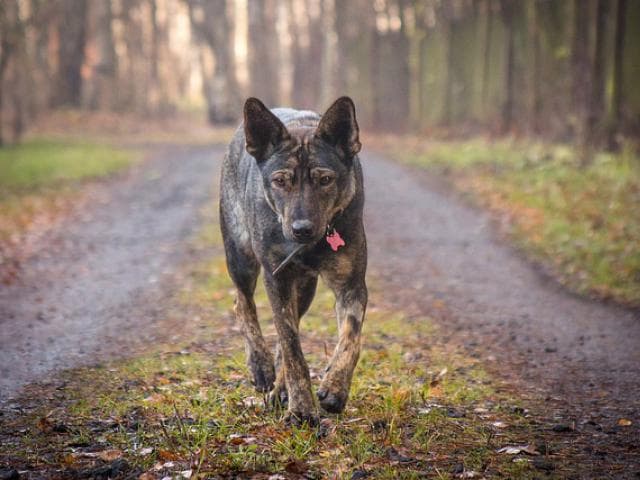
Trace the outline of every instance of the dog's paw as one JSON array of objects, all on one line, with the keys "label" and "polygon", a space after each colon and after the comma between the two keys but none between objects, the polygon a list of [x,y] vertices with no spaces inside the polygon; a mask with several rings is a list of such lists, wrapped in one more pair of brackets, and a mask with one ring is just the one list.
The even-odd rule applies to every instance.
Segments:
[{"label": "dog's paw", "polygon": [[285,387],[276,387],[270,391],[268,398],[268,402],[271,407],[275,409],[280,409],[286,407],[288,403],[288,393]]},{"label": "dog's paw", "polygon": [[258,361],[250,358],[249,365],[252,373],[254,386],[257,391],[266,393],[273,389],[275,380],[275,370],[273,364],[267,361]]},{"label": "dog's paw", "polygon": [[320,402],[320,406],[326,411],[330,413],[339,413],[343,412],[346,406],[347,401],[348,397],[348,393],[340,392],[333,392],[327,389],[322,388],[317,392],[317,396]]},{"label": "dog's paw", "polygon": [[311,427],[315,427],[319,425],[319,420],[318,416],[311,414],[307,414],[290,411],[289,410],[285,416],[284,421],[285,425],[290,426],[300,427],[306,424]]}]

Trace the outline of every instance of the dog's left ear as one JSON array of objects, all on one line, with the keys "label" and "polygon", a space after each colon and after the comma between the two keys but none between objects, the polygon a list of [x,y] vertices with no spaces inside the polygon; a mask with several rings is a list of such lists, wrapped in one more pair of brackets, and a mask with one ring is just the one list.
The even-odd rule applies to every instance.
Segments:
[{"label": "dog's left ear", "polygon": [[317,128],[316,135],[331,145],[341,149],[346,159],[350,159],[358,153],[361,148],[361,144],[359,140],[359,128],[357,123],[354,104],[351,98],[345,96],[336,100],[323,115]]}]

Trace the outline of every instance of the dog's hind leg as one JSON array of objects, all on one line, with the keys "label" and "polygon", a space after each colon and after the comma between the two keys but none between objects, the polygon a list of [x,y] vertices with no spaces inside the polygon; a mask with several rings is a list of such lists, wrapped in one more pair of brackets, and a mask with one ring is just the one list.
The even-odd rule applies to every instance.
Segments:
[{"label": "dog's hind leg", "polygon": [[[307,312],[314,298],[318,282],[318,278],[315,276],[297,280],[295,288],[297,295],[297,310],[296,327],[299,327],[300,318]],[[279,341],[276,346],[275,360],[276,378],[273,390],[270,395],[270,401],[273,406],[281,406],[287,403],[288,397],[285,380],[284,367],[282,360],[282,349]]]},{"label": "dog's hind leg", "polygon": [[361,340],[361,333],[367,301],[367,290],[364,281],[364,273],[344,282],[329,277],[325,278],[336,295],[336,310],[339,332],[339,339],[333,354],[325,370],[325,374],[317,393],[322,409],[332,413],[339,413],[343,411],[347,403],[353,372],[359,359]]},{"label": "dog's hind leg", "polygon": [[225,239],[225,248],[227,256],[227,266],[231,277],[237,289],[235,304],[236,319],[240,322],[245,340],[245,347],[248,365],[252,373],[254,386],[259,392],[268,392],[272,390],[275,379],[275,372],[273,358],[267,346],[261,331],[257,316],[256,307],[253,297],[260,268],[259,264],[251,252],[247,249],[241,249],[228,235]]}]

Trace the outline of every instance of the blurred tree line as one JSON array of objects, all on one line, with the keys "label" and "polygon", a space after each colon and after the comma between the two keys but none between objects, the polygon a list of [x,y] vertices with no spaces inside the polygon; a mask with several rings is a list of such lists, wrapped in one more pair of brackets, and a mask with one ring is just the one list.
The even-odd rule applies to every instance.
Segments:
[{"label": "blurred tree line", "polygon": [[453,133],[519,134],[575,142],[580,146],[617,148],[623,138],[638,139],[640,132],[640,0],[360,0],[0,0],[0,142],[16,141],[32,118],[51,109],[65,107],[160,114],[201,105],[213,124],[237,122],[244,96],[255,95],[271,106],[290,105],[300,108],[323,109],[336,95],[349,94],[356,100],[362,125],[381,130]]}]

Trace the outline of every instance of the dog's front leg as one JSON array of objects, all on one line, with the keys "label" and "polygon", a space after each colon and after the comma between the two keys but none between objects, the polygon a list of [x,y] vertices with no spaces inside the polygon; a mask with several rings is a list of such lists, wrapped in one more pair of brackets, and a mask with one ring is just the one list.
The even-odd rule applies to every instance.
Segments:
[{"label": "dog's front leg", "polygon": [[284,374],[288,395],[288,410],[286,419],[287,423],[299,425],[306,422],[312,425],[317,424],[318,420],[311,390],[311,384],[309,370],[302,351],[298,330],[298,307],[293,280],[287,278],[277,279],[265,272],[265,284],[274,315],[274,321],[279,338],[279,344],[281,348]]},{"label": "dog's front leg", "polygon": [[325,370],[324,376],[318,392],[321,407],[330,413],[339,413],[343,411],[347,402],[353,373],[359,358],[361,342],[361,333],[367,301],[367,290],[363,279],[354,279],[343,284],[333,285],[329,282],[336,295],[336,310],[339,332],[339,339],[333,354]]}]

